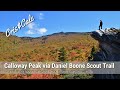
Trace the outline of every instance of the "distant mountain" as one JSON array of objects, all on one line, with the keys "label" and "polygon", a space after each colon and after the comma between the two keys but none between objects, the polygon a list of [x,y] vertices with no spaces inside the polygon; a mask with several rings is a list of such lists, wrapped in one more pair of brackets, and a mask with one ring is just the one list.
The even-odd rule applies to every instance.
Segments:
[{"label": "distant mountain", "polygon": [[[58,32],[58,33],[54,33],[50,35],[51,36],[51,35],[90,34],[91,32]],[[49,35],[48,35],[49,36]]]},{"label": "distant mountain", "polygon": [[91,32],[57,32],[59,33],[55,33],[48,35],[37,37],[21,37],[19,38],[26,39],[37,39],[45,37],[53,36],[60,35],[66,35],[77,34],[82,35],[91,34]]},{"label": "distant mountain", "polygon": [[[60,35],[58,36],[63,35],[65,36],[70,35],[90,35],[92,33],[90,32],[57,32],[59,33],[55,33],[48,35],[46,35],[38,37],[26,37],[28,36],[22,37],[18,37],[21,38],[23,40],[30,40],[30,41],[34,39],[39,39],[44,40],[50,37]],[[4,33],[3,31],[2,33]],[[16,37],[17,37],[17,36],[16,35]]]}]

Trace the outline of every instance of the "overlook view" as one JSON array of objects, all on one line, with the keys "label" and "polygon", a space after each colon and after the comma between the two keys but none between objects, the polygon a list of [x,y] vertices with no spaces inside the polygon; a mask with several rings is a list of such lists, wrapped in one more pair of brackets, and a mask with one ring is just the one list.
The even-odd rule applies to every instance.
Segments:
[{"label": "overlook view", "polygon": [[[2,12],[1,10],[0,15],[0,21],[1,19],[0,26],[0,60],[1,62],[6,61],[11,62],[13,61],[18,62],[25,61],[44,62],[48,62],[52,61],[57,62],[80,62],[78,61],[85,62],[97,60],[104,61],[105,60],[111,60],[111,61],[115,60],[119,61],[119,50],[118,52],[120,42],[119,41],[119,36],[120,28],[119,30],[120,24],[119,26],[120,20],[120,12],[110,11],[105,11],[107,12],[101,11],[6,11]],[[11,79],[9,78],[18,79],[70,79],[68,78],[77,79],[92,79],[96,77],[97,76],[85,74],[79,75],[64,75],[42,74],[33,74],[29,75],[15,74],[0,74],[0,78],[3,79]],[[100,32],[99,27],[99,21],[102,20],[103,22],[103,27]],[[105,52],[104,56],[104,60],[103,59],[103,53],[100,51]],[[115,45],[110,46],[111,42]],[[105,47],[109,45],[109,48]],[[110,58],[109,54],[110,54],[112,58]],[[114,51],[112,54],[112,49]],[[5,35],[9,35],[8,37]],[[115,55],[111,55],[115,53]],[[113,35],[111,36],[108,35]],[[103,44],[104,41],[104,46]]]}]

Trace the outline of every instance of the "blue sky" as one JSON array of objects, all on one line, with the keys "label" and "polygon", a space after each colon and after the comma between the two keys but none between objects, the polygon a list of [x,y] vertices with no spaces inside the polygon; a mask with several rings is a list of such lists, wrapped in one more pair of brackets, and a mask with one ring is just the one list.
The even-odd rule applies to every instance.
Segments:
[{"label": "blue sky", "polygon": [[6,31],[8,28],[11,29],[15,26],[17,26],[18,22],[21,22],[23,18],[28,19],[29,14],[35,18],[35,19],[33,22],[26,26],[22,28],[17,32],[14,35],[21,37],[23,36],[36,37],[37,37],[54,33],[61,32],[61,31],[66,32],[88,32],[97,30],[99,25],[99,20],[102,20],[103,22],[103,29],[108,28],[114,27],[116,28],[120,28],[120,11],[0,11],[0,32],[6,32]]}]

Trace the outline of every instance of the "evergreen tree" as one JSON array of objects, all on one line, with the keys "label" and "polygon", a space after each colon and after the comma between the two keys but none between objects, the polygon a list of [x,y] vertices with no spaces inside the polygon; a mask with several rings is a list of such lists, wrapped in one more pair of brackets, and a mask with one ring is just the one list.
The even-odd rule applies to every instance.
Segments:
[{"label": "evergreen tree", "polygon": [[91,54],[88,58],[88,60],[93,60],[93,57],[96,52],[96,50],[94,46],[93,45],[91,52]]},{"label": "evergreen tree", "polygon": [[59,54],[58,59],[60,61],[65,61],[66,59],[66,51],[64,47],[63,47],[59,50]]},{"label": "evergreen tree", "polygon": [[94,45],[91,51],[91,53],[92,55],[96,53],[95,47]]}]

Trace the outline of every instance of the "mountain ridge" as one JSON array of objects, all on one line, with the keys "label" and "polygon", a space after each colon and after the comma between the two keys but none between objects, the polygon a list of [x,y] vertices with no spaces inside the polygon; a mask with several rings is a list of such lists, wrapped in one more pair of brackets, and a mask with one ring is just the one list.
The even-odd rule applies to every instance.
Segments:
[{"label": "mountain ridge", "polygon": [[[56,32],[58,33],[47,34],[49,35],[44,35],[39,37],[35,37],[25,36],[19,37],[21,36],[11,35],[12,36],[13,36],[21,38],[32,38],[30,39],[34,38],[32,39],[38,38],[50,36],[57,35],[64,35],[77,34],[83,34],[81,35],[87,34],[91,34],[93,32]],[[6,35],[5,32],[0,32],[2,34]]]}]

